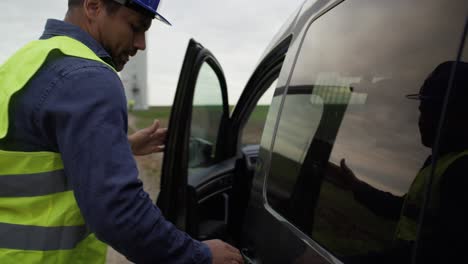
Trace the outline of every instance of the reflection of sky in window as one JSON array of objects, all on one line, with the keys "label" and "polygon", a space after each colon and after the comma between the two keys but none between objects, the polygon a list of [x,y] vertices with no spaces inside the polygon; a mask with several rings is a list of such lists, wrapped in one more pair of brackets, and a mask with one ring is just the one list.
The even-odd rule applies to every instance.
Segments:
[{"label": "reflection of sky in window", "polygon": [[[305,95],[288,95],[283,110],[274,147],[275,151],[292,160],[298,162],[302,162],[311,140],[317,129],[320,122],[323,111],[323,105],[318,103],[321,99],[309,94]],[[310,103],[313,101],[315,102],[314,104]]]},{"label": "reflection of sky in window", "polygon": [[[375,120],[367,119],[363,116],[367,110],[363,106],[366,101],[366,94],[352,93],[349,99],[349,104],[339,128],[336,140],[332,142],[333,146],[330,161],[338,165],[341,159],[345,158],[347,164],[356,174],[360,178],[381,189],[402,195],[406,190],[422,164],[429,153],[428,149],[421,146],[416,123],[412,122],[412,129],[405,129],[411,132],[399,131],[392,127],[380,126]],[[321,92],[320,95],[300,94],[287,96],[275,142],[274,151],[291,160],[302,163],[313,138],[319,139],[316,134],[318,126],[323,119],[323,103],[338,103],[329,99]],[[338,88],[327,88],[331,90]]]},{"label": "reflection of sky in window", "polygon": [[194,99],[194,105],[222,105],[222,101],[221,86],[217,76],[213,69],[205,62],[202,66],[199,72],[198,78],[196,84]]},{"label": "reflection of sky in window", "polygon": [[360,119],[361,113],[352,109],[348,109],[343,120],[332,152],[330,161],[337,164],[344,158],[347,164],[355,173],[360,178],[381,189],[398,194],[404,194],[429,153],[429,149],[422,147],[418,133],[417,125],[414,122],[410,133],[400,134],[394,129],[388,128],[381,126],[377,123],[364,119]]},{"label": "reflection of sky in window", "polygon": [[[358,75],[365,74],[385,76],[403,75],[407,78],[424,78],[437,65],[446,59],[454,59],[454,53],[447,57],[447,47],[452,51],[457,49],[458,41],[448,42],[449,39],[459,40],[463,29],[466,8],[460,8],[467,5],[462,0],[450,1],[426,0],[423,5],[416,1],[406,1],[405,4],[395,5],[394,1],[381,1],[365,0],[353,5],[345,2],[320,19],[311,24],[304,42],[303,47],[307,45],[306,50],[302,49],[299,59],[303,61],[301,67],[296,66],[292,85],[310,84],[309,80],[314,70],[315,66],[319,65],[322,72],[331,72],[339,70],[342,74],[351,75]],[[449,23],[440,23],[446,20],[446,13],[454,14],[450,18],[459,20],[458,27],[452,27],[457,22]],[[428,57],[427,50],[420,47],[424,43],[430,44],[432,53]],[[334,19],[330,16],[338,17],[341,19]],[[380,30],[386,28],[386,33]],[[420,87],[414,87],[415,91]]]},{"label": "reflection of sky in window", "polygon": [[[424,5],[410,1],[401,5],[396,5],[392,2],[364,0],[358,3],[344,2],[329,13],[312,23],[303,42],[289,87],[296,87],[305,85],[322,86],[349,87],[353,91],[333,147],[330,161],[336,164],[343,158],[358,177],[381,189],[399,194],[405,193],[430,151],[421,145],[417,121],[419,115],[417,102],[406,99],[404,95],[417,92],[427,76],[440,62],[453,59],[459,41],[446,41],[450,39],[458,40],[463,28],[466,8],[460,8],[462,1],[448,1],[441,6],[441,1],[427,0]],[[285,134],[284,153],[299,153],[304,147],[297,145],[300,141]],[[443,23],[446,13],[453,14],[454,18],[459,20],[459,27],[452,27],[455,23]],[[308,112],[305,107],[301,114],[305,119],[319,119],[316,114]],[[289,130],[298,137],[301,129],[283,128]],[[287,139],[294,143],[287,146]],[[420,47],[425,42],[425,48]]]},{"label": "reflection of sky in window", "polygon": [[282,97],[280,96],[275,96],[272,100],[268,112],[264,128],[262,134],[261,143],[261,147],[268,150],[270,149],[274,129],[276,124],[276,120],[278,113]]}]

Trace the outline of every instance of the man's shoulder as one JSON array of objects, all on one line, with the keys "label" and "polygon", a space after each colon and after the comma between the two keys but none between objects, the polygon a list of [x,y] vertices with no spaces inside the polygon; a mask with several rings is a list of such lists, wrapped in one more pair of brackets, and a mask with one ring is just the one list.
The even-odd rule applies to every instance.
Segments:
[{"label": "man's shoulder", "polygon": [[20,97],[26,101],[30,101],[38,111],[46,105],[52,105],[59,101],[90,100],[104,99],[119,105],[125,105],[125,96],[122,81],[115,71],[105,64],[101,62],[77,57],[65,56],[58,54],[52,54],[41,68],[30,81],[24,95]]},{"label": "man's shoulder", "polygon": [[115,80],[119,80],[117,73],[108,65],[102,62],[87,59],[78,57],[68,56],[63,55],[59,53],[57,53],[49,57],[47,61],[43,66],[39,74],[50,74],[54,75],[58,77],[66,77],[72,75],[79,75],[86,74],[90,72],[98,72],[104,76]]}]

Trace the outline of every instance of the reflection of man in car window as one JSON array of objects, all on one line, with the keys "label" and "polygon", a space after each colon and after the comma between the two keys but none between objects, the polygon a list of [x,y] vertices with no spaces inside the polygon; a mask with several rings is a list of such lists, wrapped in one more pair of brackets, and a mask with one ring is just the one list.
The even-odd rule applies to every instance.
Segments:
[{"label": "reflection of man in car window", "polygon": [[[417,252],[418,263],[468,263],[468,255],[464,251],[468,241],[468,194],[466,190],[468,186],[468,126],[466,119],[468,115],[468,63],[445,62],[439,65],[424,82],[419,94],[408,95],[407,98],[420,100],[420,107],[419,128],[423,145],[432,149],[434,154],[438,151],[438,155],[433,174],[430,199],[426,203]],[[357,179],[354,174],[346,165],[345,160],[341,161],[344,179],[353,191],[355,199],[363,204],[376,214],[397,220],[397,225],[393,247],[385,252],[378,252],[362,256],[349,257],[344,263],[410,263],[418,232],[418,220],[423,207],[426,184],[433,170],[433,159],[430,155],[425,162],[412,184],[407,194],[401,198],[386,192],[380,191]],[[445,94],[449,85],[451,71],[456,65],[456,70],[438,148],[435,143],[440,119],[442,115]]]}]

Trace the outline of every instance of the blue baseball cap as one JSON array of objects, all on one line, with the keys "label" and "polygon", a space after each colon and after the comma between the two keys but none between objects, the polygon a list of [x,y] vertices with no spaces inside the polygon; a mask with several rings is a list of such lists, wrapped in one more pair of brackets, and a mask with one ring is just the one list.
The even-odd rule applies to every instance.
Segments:
[{"label": "blue baseball cap", "polygon": [[157,10],[160,4],[161,0],[113,0],[125,6],[133,9],[139,12],[149,16],[157,19],[168,25],[171,25],[171,23],[161,15],[157,12]]}]

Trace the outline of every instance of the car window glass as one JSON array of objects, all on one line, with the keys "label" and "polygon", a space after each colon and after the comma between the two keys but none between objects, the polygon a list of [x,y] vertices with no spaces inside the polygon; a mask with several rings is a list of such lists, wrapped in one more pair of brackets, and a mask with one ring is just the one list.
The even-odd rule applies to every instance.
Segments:
[{"label": "car window glass", "polygon": [[[425,1],[423,6],[418,2],[396,1],[346,1],[311,24],[306,34],[288,89],[275,140],[267,182],[267,200],[269,205],[311,238],[342,260],[353,258],[368,258],[376,252],[381,253],[394,246],[395,242],[408,241],[409,246],[398,262],[409,261],[420,207],[406,215],[403,203],[413,181],[423,167],[430,165],[431,141],[434,137],[429,133],[420,134],[418,123],[420,99],[415,96],[406,96],[418,93],[425,81],[438,66],[455,58],[468,4],[463,1]],[[452,17],[449,23],[439,23],[447,16]],[[404,210],[407,221],[402,221],[400,215]],[[432,119],[437,124],[439,117],[433,114]],[[349,181],[354,176],[358,181]]]},{"label": "car window glass", "polygon": [[282,96],[284,92],[284,87],[279,87],[274,90],[273,97],[271,101],[271,105],[269,107],[263,131],[260,142],[260,147],[257,161],[256,162],[256,172],[261,174],[257,177],[254,177],[252,187],[256,191],[261,193],[264,183],[264,174],[262,173],[264,170],[268,170],[270,159],[270,151],[271,147],[276,124],[279,114],[281,104],[282,100]]},{"label": "car window glass", "polygon": [[223,115],[223,103],[220,83],[215,72],[208,63],[204,62],[200,70],[196,84],[194,93],[189,148],[189,168],[202,167],[210,165],[214,158],[216,143],[221,120]]},{"label": "car window glass", "polygon": [[273,93],[277,83],[276,79],[269,87],[259,100],[256,105],[243,129],[242,136],[242,145],[256,144],[260,144],[261,137],[264,127],[271,101],[273,97]]}]

